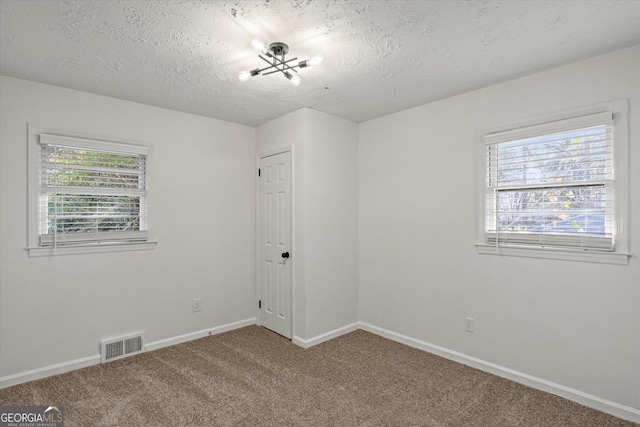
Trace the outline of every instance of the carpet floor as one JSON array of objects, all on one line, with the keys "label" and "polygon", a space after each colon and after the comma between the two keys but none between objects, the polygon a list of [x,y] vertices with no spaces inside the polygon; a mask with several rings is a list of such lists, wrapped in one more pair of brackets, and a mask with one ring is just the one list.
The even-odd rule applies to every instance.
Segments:
[{"label": "carpet floor", "polygon": [[457,427],[530,426],[629,427],[638,425],[575,403],[395,342],[361,330],[356,331],[308,349],[302,349],[284,338],[257,325],[244,328],[107,363],[6,388],[0,390],[0,405],[56,405],[64,407],[65,427],[120,426],[414,426]]}]

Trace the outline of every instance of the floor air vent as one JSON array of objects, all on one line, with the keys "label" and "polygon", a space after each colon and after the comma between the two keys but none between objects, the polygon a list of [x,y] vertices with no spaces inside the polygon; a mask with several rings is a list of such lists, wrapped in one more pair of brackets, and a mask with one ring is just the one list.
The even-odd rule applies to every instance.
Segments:
[{"label": "floor air vent", "polygon": [[102,363],[119,359],[141,353],[144,351],[143,345],[142,334],[141,333],[123,337],[102,341],[101,348],[101,358]]}]

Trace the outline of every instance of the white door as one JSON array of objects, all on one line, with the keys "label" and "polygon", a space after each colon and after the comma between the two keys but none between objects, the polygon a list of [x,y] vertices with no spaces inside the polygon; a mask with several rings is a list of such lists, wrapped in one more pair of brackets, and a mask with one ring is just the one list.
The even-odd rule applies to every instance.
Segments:
[{"label": "white door", "polygon": [[291,160],[290,151],[260,159],[260,197],[259,206],[260,236],[259,244],[260,248],[259,267],[259,299],[260,321],[263,326],[288,338],[292,337],[292,328],[291,315],[292,310],[291,281],[291,259],[293,255],[291,249]]}]

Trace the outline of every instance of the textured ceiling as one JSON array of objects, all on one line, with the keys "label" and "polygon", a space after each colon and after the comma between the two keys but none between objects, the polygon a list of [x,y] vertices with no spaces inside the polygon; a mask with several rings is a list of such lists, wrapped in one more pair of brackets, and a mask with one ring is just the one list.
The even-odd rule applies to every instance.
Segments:
[{"label": "textured ceiling", "polygon": [[[255,126],[305,106],[354,121],[360,122],[457,94],[640,42],[640,1],[485,1],[265,0],[243,1],[94,0],[0,0],[0,74],[11,76]],[[321,66],[300,70],[301,84],[297,88],[281,75],[257,76],[244,83],[238,82],[238,72],[264,65],[251,46],[251,38],[258,36],[267,43],[281,41],[290,45],[289,57],[308,58],[319,52],[326,58]]]}]

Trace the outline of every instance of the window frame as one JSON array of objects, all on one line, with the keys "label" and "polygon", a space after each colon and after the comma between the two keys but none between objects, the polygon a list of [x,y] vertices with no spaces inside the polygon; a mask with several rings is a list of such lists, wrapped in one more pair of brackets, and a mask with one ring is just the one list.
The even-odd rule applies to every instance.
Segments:
[{"label": "window frame", "polygon": [[[40,236],[41,230],[40,218],[41,188],[40,174],[41,170],[41,152],[40,135],[45,134],[53,138],[74,138],[87,143],[87,148],[97,147],[106,146],[120,147],[126,149],[130,149],[131,153],[147,152],[145,173],[148,190],[149,158],[148,153],[149,149],[147,145],[115,138],[98,136],[91,134],[68,131],[32,123],[28,123],[28,240],[27,250],[30,257],[37,257],[94,253],[148,250],[154,248],[157,242],[150,239],[148,231],[146,240],[129,241],[125,240],[109,240],[77,243],[66,245],[58,245],[42,244]],[[147,211],[147,224],[149,219]]]},{"label": "window frame", "polygon": [[[477,153],[477,221],[476,250],[477,254],[508,256],[515,256],[548,259],[627,265],[630,256],[629,249],[628,221],[629,197],[629,171],[628,148],[629,144],[628,99],[621,99],[597,105],[576,109],[542,117],[530,121],[498,126],[478,132]],[[485,175],[487,166],[486,140],[491,134],[509,133],[518,134],[532,128],[539,129],[556,129],[563,126],[563,122],[579,122],[581,118],[600,113],[613,114],[614,150],[613,166],[614,170],[614,188],[615,246],[613,251],[602,251],[591,249],[548,247],[531,245],[488,243],[485,227],[487,216],[486,200],[487,188]]]}]

